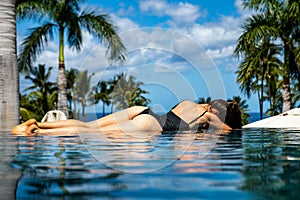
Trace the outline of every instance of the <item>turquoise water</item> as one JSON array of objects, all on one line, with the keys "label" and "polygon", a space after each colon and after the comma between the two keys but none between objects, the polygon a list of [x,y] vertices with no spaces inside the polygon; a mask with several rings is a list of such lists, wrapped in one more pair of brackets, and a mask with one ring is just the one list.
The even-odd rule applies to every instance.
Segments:
[{"label": "turquoise water", "polygon": [[268,130],[252,129],[242,131],[242,133],[233,133],[227,136],[220,136],[213,134],[191,134],[165,135],[148,138],[148,140],[136,138],[130,141],[125,141],[131,136],[126,135],[118,140],[106,139],[98,135],[86,135],[67,137],[51,137],[47,136],[31,137],[14,137],[7,133],[1,134],[0,192],[2,199],[146,199],[299,199],[300,195],[300,130]]}]

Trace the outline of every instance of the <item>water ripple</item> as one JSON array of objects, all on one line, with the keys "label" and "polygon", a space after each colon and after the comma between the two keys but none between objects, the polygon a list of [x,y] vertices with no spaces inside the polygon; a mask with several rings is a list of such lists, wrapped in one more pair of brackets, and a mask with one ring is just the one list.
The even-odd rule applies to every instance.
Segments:
[{"label": "water ripple", "polygon": [[193,134],[162,135],[147,141],[127,141],[123,139],[112,142],[88,134],[84,136],[62,137],[41,136],[37,137],[13,137],[7,134],[1,135],[0,146],[2,153],[1,170],[0,178],[4,178],[6,174],[15,174],[10,181],[16,181],[16,197],[24,199],[47,199],[60,198],[97,199],[103,196],[107,199],[116,198],[134,199],[145,198],[167,198],[204,199],[251,199],[255,198],[270,199],[297,199],[300,194],[300,131],[296,130],[248,129],[239,134],[231,134],[227,136],[213,135],[199,133]]}]

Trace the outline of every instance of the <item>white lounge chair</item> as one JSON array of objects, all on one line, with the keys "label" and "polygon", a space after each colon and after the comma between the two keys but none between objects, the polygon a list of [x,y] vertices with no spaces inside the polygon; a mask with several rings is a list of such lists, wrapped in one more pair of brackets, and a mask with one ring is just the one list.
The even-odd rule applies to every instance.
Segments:
[{"label": "white lounge chair", "polygon": [[63,120],[67,120],[66,116],[65,115],[62,111],[58,110],[50,110],[52,111],[48,111],[42,119],[41,122],[49,122]]}]

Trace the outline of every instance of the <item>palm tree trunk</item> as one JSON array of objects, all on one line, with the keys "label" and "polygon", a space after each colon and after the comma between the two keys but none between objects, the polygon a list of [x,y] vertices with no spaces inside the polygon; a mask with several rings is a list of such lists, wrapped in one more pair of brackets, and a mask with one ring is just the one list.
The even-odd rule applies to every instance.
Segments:
[{"label": "palm tree trunk", "polygon": [[64,58],[64,28],[60,26],[59,33],[60,31],[59,36],[60,41],[59,44],[59,62],[58,79],[58,83],[57,81],[58,87],[58,109],[62,111],[66,116],[68,119],[68,112],[67,93],[67,82],[65,69]]},{"label": "palm tree trunk", "polygon": [[267,75],[267,81],[266,79],[267,83],[268,91],[268,96],[270,109],[272,113],[273,116],[274,114],[274,103],[273,105],[274,100],[272,95],[271,94],[271,90],[270,79],[270,75]]},{"label": "palm tree trunk", "polygon": [[16,0],[0,0],[0,43],[1,41],[0,50],[0,133],[1,147],[5,147],[1,151],[0,162],[1,168],[0,173],[1,179],[0,183],[1,199],[16,199],[16,191],[12,188],[16,188],[18,180],[21,174],[17,171],[12,169],[8,164],[12,162],[13,155],[16,154],[17,150],[14,146],[8,146],[6,136],[4,136],[3,131],[12,130],[10,129],[19,123],[19,82],[16,51],[16,25],[15,8]]},{"label": "palm tree trunk", "polygon": [[261,83],[261,95],[259,103],[260,105],[260,119],[263,119],[263,111],[264,95],[264,77],[267,65],[267,64],[264,60],[262,68]]},{"label": "palm tree trunk", "polygon": [[67,97],[67,83],[65,71],[65,67],[64,63],[59,63],[58,80],[58,110],[61,110],[68,118],[68,114]]},{"label": "palm tree trunk", "polygon": [[105,103],[103,101],[102,110],[102,117],[106,116],[105,115]]},{"label": "palm tree trunk", "polygon": [[0,39],[1,43],[0,48],[0,113],[0,131],[11,130],[11,128],[19,123],[19,82],[17,62],[16,49],[16,27],[15,6],[16,0],[0,0]]},{"label": "palm tree trunk", "polygon": [[82,99],[82,119],[84,119],[85,115],[85,106],[86,104],[84,99]]},{"label": "palm tree trunk", "polygon": [[289,73],[290,75],[289,68],[290,63],[291,65],[289,58],[289,49],[288,42],[285,42],[284,49],[284,73],[283,78],[282,89],[283,105],[282,112],[286,112],[286,111],[290,110],[291,106],[291,101],[290,84],[290,78]]},{"label": "palm tree trunk", "polygon": [[260,117],[260,119],[263,119],[263,98],[261,97],[260,96],[259,103]]},{"label": "palm tree trunk", "polygon": [[282,112],[286,112],[286,111],[290,110],[291,106],[291,98],[290,85],[289,76],[284,76],[283,78],[282,93],[283,101],[283,105]]}]

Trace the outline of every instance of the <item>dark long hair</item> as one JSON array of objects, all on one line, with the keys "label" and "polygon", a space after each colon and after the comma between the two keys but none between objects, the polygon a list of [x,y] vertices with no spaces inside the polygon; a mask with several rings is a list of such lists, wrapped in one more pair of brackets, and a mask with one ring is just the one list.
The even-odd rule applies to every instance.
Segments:
[{"label": "dark long hair", "polygon": [[221,99],[217,99],[210,102],[211,107],[219,111],[218,116],[220,119],[222,121],[233,129],[241,129],[242,126],[241,113],[240,109],[237,103],[232,100],[226,100],[228,101]]}]

